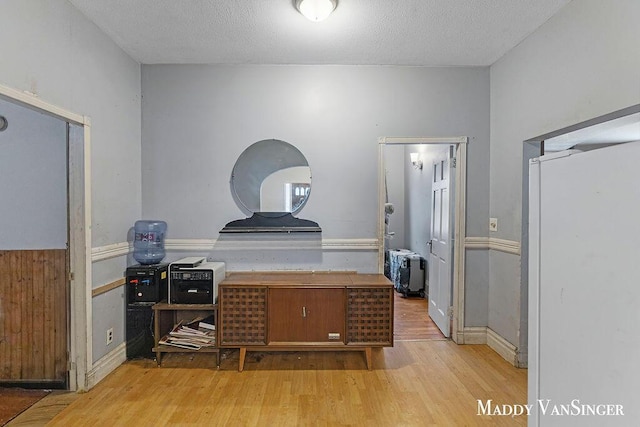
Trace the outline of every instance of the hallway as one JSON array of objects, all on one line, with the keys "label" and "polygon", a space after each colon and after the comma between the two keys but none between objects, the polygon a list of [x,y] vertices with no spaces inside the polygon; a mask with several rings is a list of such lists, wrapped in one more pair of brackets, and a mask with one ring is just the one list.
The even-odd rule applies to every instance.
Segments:
[{"label": "hallway", "polygon": [[428,315],[428,300],[420,297],[410,297],[404,298],[397,291],[394,295],[394,341],[434,340],[447,340],[442,333]]}]

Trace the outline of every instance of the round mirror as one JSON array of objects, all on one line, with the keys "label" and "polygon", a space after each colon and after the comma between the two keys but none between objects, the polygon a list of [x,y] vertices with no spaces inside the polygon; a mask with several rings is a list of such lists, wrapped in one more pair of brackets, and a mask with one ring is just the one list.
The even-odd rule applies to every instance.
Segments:
[{"label": "round mirror", "polygon": [[296,147],[284,141],[275,139],[269,139],[256,142],[247,148],[239,157],[232,171],[231,182],[232,191],[237,203],[243,208],[252,213],[263,212],[280,212],[297,213],[302,209],[309,197],[311,186],[311,170],[305,157]]}]

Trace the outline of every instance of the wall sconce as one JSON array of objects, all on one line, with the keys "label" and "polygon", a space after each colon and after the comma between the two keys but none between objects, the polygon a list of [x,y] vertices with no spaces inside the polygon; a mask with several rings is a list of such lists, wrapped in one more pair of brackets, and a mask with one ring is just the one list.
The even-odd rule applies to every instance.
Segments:
[{"label": "wall sconce", "polygon": [[298,11],[308,19],[314,22],[319,22],[324,20],[334,11],[337,6],[337,0],[295,0],[295,6]]},{"label": "wall sconce", "polygon": [[415,169],[420,169],[420,171],[423,167],[423,163],[421,159],[419,157],[419,153],[415,152],[414,153],[410,153],[410,158],[411,162]]}]

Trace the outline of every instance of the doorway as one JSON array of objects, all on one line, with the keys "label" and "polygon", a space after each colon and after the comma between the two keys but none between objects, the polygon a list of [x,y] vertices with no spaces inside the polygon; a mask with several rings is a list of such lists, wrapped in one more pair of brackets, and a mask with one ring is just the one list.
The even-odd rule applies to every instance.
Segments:
[{"label": "doorway", "polygon": [[2,384],[19,384],[23,386],[39,388],[66,388],[67,380],[68,253],[67,182],[67,123],[57,118],[0,99],[0,113],[4,124],[0,133],[0,195],[3,202],[0,206],[0,298],[2,314],[0,324],[2,335],[0,342]]},{"label": "doorway", "polygon": [[[7,109],[26,117],[34,115],[44,117],[44,122],[54,124],[55,133],[62,135],[58,143],[43,146],[28,154],[29,145],[23,137],[18,137],[17,149],[25,142],[24,160],[18,163],[23,170],[15,170],[7,180],[3,191],[11,192],[22,186],[27,195],[20,203],[8,203],[10,215],[2,217],[26,222],[17,225],[17,231],[5,226],[4,231],[14,233],[14,243],[4,240],[8,246],[4,247],[2,273],[3,285],[11,281],[11,290],[4,286],[12,299],[2,297],[3,302],[14,301],[11,307],[2,309],[3,332],[12,333],[12,350],[6,350],[12,359],[6,362],[3,354],[4,383],[37,387],[44,384],[49,388],[65,388],[71,390],[83,390],[87,388],[87,374],[91,367],[91,291],[91,278],[90,151],[90,118],[71,113],[31,95],[0,85],[0,100]],[[42,206],[30,205],[29,194],[35,194],[49,177],[38,177],[39,173],[55,172],[51,192],[41,197],[55,197],[55,214],[47,202]],[[44,150],[51,150],[56,160],[52,171],[45,171],[50,165],[35,166],[35,159],[48,160]],[[31,227],[36,228],[39,221],[45,227],[35,233],[40,242],[19,231]],[[17,298],[14,291],[31,283],[29,291]],[[40,125],[29,120],[23,127],[37,132]],[[23,311],[21,304],[31,299],[35,303],[29,311]],[[12,115],[8,115],[5,131],[12,128]],[[11,316],[11,331],[6,331],[7,316]],[[21,236],[23,245],[14,249]],[[35,243],[44,248],[28,247]],[[13,348],[19,341],[19,351]],[[44,220],[36,215],[46,215]],[[23,258],[16,258],[18,252]],[[56,306],[50,306],[55,299]]]},{"label": "doorway", "polygon": [[[417,254],[426,261],[426,278],[425,293],[431,295],[428,312],[445,335],[458,343],[458,333],[462,332],[464,323],[464,235],[465,213],[464,205],[466,185],[466,137],[448,138],[396,138],[384,137],[379,139],[379,159],[378,188],[379,198],[378,261],[380,274],[385,272],[385,258],[396,254],[387,251],[398,245],[409,247],[409,252]],[[389,176],[389,171],[400,158],[401,168],[395,168],[394,177]],[[391,191],[401,195],[396,203],[390,202]]]}]

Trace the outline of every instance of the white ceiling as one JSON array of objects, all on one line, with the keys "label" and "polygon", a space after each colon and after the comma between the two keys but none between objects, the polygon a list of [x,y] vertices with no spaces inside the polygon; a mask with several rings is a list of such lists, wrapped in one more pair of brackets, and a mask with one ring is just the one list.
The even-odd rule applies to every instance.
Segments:
[{"label": "white ceiling", "polygon": [[487,66],[493,63],[544,23],[571,0],[340,0],[334,13],[324,22],[313,24],[296,11],[291,0],[68,0],[74,5],[138,62],[146,64],[174,63],[249,64],[342,64],[375,65],[466,66]]}]

